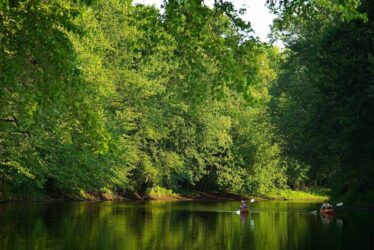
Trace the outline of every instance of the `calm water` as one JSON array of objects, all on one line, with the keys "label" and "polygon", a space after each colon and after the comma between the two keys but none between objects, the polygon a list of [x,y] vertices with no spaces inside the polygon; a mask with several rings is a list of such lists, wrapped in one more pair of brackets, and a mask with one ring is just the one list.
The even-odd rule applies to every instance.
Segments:
[{"label": "calm water", "polygon": [[262,202],[251,204],[251,213],[247,216],[240,216],[234,212],[238,206],[238,202],[159,202],[141,203],[116,203],[110,202],[88,203],[65,203],[31,204],[0,204],[0,249],[59,249],[63,250],[84,249],[158,249],[162,250],[173,249],[194,249],[215,250],[224,249],[271,250],[316,249],[320,250],[351,249],[363,250],[368,249],[374,249],[374,217],[372,213],[343,210],[338,211],[333,217],[323,218],[319,215],[314,215],[309,212],[317,208],[315,203],[297,202]]}]

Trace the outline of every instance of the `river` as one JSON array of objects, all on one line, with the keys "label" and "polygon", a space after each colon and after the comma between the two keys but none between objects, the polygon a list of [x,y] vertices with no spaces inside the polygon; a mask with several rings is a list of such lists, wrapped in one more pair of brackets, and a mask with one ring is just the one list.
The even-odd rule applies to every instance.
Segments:
[{"label": "river", "polygon": [[222,249],[273,250],[316,249],[316,250],[355,249],[360,250],[373,249],[374,235],[374,217],[372,213],[345,209],[344,206],[336,210],[335,215],[326,217],[312,214],[311,211],[317,208],[319,204],[311,202],[271,201],[256,202],[250,205],[250,213],[246,216],[235,213],[240,202],[152,201],[154,202],[64,202],[42,203],[8,203],[0,204],[0,249],[23,250],[36,249],[40,250],[47,249],[69,250],[80,249],[134,249],[138,250],[147,249],[189,249],[218,250]]}]

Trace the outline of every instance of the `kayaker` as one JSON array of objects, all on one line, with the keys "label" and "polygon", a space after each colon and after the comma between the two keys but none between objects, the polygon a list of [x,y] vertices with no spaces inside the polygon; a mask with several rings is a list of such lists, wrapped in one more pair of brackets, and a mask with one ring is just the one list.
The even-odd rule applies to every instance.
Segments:
[{"label": "kayaker", "polygon": [[320,209],[321,213],[322,212],[333,207],[327,200],[325,200]]},{"label": "kayaker", "polygon": [[245,202],[244,200],[241,201],[240,210],[248,209],[248,207]]}]

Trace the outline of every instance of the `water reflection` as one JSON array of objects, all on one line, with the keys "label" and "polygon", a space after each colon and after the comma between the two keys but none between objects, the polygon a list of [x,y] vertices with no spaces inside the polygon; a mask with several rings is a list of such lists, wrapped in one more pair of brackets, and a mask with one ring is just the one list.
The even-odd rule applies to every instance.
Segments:
[{"label": "water reflection", "polygon": [[255,224],[254,220],[251,219],[250,222],[250,228],[252,232],[254,229]]},{"label": "water reflection", "polygon": [[[236,215],[237,202],[159,202],[137,203],[117,203],[103,202],[99,203],[6,204],[0,205],[0,249],[138,249],[245,249],[257,250],[268,249],[323,249],[371,249],[371,227],[373,223],[373,215],[363,213],[339,214],[339,218],[324,218],[310,214],[316,204],[308,203],[282,202],[264,202],[253,204],[249,214]],[[348,225],[342,230],[343,222]]]},{"label": "water reflection", "polygon": [[329,215],[331,214],[322,214],[321,212],[320,216],[322,223],[326,225],[330,224],[333,220],[334,216],[333,214]]},{"label": "water reflection", "polygon": [[249,213],[241,213],[240,216],[242,224],[245,224],[247,222],[249,215]]},{"label": "water reflection", "polygon": [[343,229],[343,220],[341,219],[336,219],[336,224],[339,229]]}]

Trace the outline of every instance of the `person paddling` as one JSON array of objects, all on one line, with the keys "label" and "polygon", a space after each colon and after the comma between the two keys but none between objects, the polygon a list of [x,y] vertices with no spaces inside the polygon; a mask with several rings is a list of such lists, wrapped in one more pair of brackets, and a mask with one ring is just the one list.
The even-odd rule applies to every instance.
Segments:
[{"label": "person paddling", "polygon": [[241,201],[240,210],[242,211],[248,209],[248,207],[244,200]]},{"label": "person paddling", "polygon": [[248,207],[244,200],[242,200],[241,203],[240,208],[240,212],[241,220],[242,224],[246,223],[247,219],[248,221],[249,212]]},{"label": "person paddling", "polygon": [[327,200],[325,200],[320,209],[320,212],[323,212],[333,207]]}]

